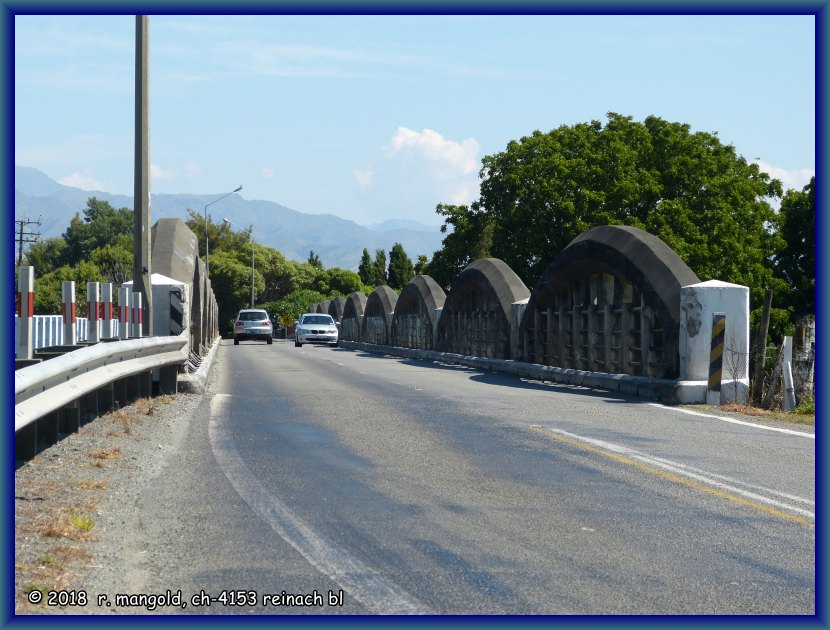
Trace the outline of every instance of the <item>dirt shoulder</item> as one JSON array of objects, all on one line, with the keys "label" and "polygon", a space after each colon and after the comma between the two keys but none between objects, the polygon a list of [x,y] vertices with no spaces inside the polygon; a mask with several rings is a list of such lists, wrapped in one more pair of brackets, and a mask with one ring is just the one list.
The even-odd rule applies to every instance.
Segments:
[{"label": "dirt shoulder", "polygon": [[123,545],[138,521],[136,502],[146,484],[162,471],[164,459],[177,448],[202,396],[181,393],[177,395],[138,400],[133,404],[85,424],[80,430],[38,454],[15,471],[15,613],[20,615],[35,614],[89,614],[96,605],[88,585],[108,572],[119,571],[118,560],[123,554]]}]

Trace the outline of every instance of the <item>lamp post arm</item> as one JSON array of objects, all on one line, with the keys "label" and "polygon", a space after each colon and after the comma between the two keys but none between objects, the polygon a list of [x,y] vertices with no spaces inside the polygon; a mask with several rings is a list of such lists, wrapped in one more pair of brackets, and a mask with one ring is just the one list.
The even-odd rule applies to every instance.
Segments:
[{"label": "lamp post arm", "polygon": [[204,206],[204,218],[205,240],[205,253],[206,275],[209,279],[209,232],[207,210],[208,207],[230,195],[238,192],[243,189],[241,185],[238,188],[228,193],[209,203]]}]

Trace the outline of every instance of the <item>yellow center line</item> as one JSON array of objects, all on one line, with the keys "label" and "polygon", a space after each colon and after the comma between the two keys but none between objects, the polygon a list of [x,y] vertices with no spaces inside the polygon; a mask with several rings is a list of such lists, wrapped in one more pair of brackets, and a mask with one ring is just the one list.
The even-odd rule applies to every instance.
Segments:
[{"label": "yellow center line", "polygon": [[703,492],[713,496],[731,501],[740,505],[754,509],[782,519],[798,523],[812,528],[815,526],[813,522],[805,518],[797,516],[752,500],[729,493],[660,469],[633,459],[584,442],[555,433],[539,425],[530,425],[531,430],[560,442],[579,448],[634,467],[644,472],[656,475],[662,478]]}]

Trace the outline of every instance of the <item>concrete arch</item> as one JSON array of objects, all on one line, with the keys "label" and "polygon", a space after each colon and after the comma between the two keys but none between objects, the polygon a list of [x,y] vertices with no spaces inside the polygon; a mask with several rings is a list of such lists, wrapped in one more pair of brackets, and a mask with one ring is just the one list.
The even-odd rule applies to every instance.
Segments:
[{"label": "concrete arch", "polygon": [[327,300],[325,300],[320,302],[315,305],[315,310],[312,312],[323,314],[327,314],[328,312],[330,302]]},{"label": "concrete arch", "polygon": [[340,331],[340,339],[348,341],[360,341],[364,313],[368,298],[361,291],[355,291],[346,300],[344,305]]},{"label": "concrete arch", "polygon": [[361,341],[372,344],[387,345],[389,341],[389,334],[396,303],[398,299],[397,293],[387,285],[380,285],[368,298],[365,307],[361,330]]},{"label": "concrete arch", "polygon": [[523,317],[519,340],[525,360],[540,364],[591,371],[663,378],[677,378],[679,370],[678,342],[680,319],[680,287],[700,282],[694,272],[659,238],[637,228],[626,226],[600,226],[587,231],[574,239],[548,268],[536,287]]},{"label": "concrete arch", "polygon": [[442,309],[447,296],[442,288],[428,275],[417,275],[404,288],[396,303],[392,323],[390,337],[390,344],[394,346],[430,350],[434,348],[438,321],[440,314],[437,310]]},{"label": "concrete arch", "polygon": [[438,349],[446,352],[492,358],[512,359],[511,340],[514,332],[512,304],[527,300],[530,296],[530,291],[516,274],[504,261],[494,258],[483,258],[470,263],[456,278],[445,301],[442,315],[438,324],[437,339]]},{"label": "concrete arch", "polygon": [[336,322],[340,322],[343,316],[343,313],[346,300],[343,296],[338,296],[330,301],[328,308],[328,313]]}]

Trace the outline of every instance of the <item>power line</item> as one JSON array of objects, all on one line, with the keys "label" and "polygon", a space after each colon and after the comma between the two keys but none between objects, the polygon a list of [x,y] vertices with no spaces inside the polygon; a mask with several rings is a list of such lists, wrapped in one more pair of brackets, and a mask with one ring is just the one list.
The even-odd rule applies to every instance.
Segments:
[{"label": "power line", "polygon": [[40,236],[40,231],[26,231],[25,228],[30,225],[35,225],[40,229],[42,222],[42,217],[39,217],[37,221],[33,221],[26,218],[14,221],[17,225],[16,229],[18,244],[18,266],[22,265],[23,247],[23,243],[36,243]]}]

